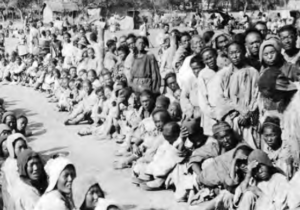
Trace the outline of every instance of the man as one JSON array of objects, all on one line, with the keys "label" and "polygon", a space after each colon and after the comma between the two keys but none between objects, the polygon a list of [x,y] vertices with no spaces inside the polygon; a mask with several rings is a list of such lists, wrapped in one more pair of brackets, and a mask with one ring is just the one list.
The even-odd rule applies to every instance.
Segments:
[{"label": "man", "polygon": [[295,64],[299,61],[300,57],[300,50],[296,47],[297,37],[297,31],[295,27],[291,25],[286,25],[279,29],[278,33],[282,43],[282,46],[284,50],[283,55],[286,61]]},{"label": "man", "polygon": [[256,23],[254,28],[256,29],[262,34],[263,38],[264,39],[265,39],[268,33],[268,29],[266,23],[266,22],[259,21]]},{"label": "man", "polygon": [[260,48],[263,38],[261,34],[258,30],[254,29],[249,29],[251,30],[246,31],[245,36],[245,43],[247,50],[246,58],[250,66],[254,67],[255,69],[259,71],[261,67],[261,63],[259,57],[259,52]]}]

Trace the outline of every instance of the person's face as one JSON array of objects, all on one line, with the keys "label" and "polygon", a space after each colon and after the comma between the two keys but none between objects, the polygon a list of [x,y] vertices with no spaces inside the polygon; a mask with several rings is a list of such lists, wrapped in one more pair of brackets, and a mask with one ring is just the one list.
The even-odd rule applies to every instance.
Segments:
[{"label": "person's face", "polygon": [[191,63],[191,65],[190,65],[195,76],[198,78],[198,76],[200,72],[203,68],[204,67],[200,65],[199,62],[194,62],[196,63]]},{"label": "person's face", "polygon": [[97,96],[99,100],[103,100],[104,98],[104,92],[103,91],[99,91],[97,94]]},{"label": "person's face", "polygon": [[175,77],[169,77],[166,82],[168,87],[173,91],[176,91],[179,87]]},{"label": "person's face", "polygon": [[68,79],[63,79],[61,85],[62,87],[66,89],[68,86]]},{"label": "person's face", "polygon": [[256,56],[260,55],[259,54],[260,44],[261,46],[262,41],[261,37],[256,33],[253,33],[249,34],[246,38],[246,46],[251,55]]},{"label": "person's face", "polygon": [[280,134],[275,131],[275,130],[270,127],[266,127],[265,129],[264,127],[264,131],[262,135],[262,136],[267,145],[271,148],[273,148],[279,143],[280,139]]},{"label": "person's face", "polygon": [[165,124],[164,120],[162,118],[162,114],[158,113],[154,115],[153,118],[155,125],[157,129],[157,130],[161,132],[163,128],[163,127]]},{"label": "person's face", "polygon": [[85,206],[86,208],[84,209],[96,209],[94,208],[98,205],[97,204],[99,198],[103,198],[104,197],[103,193],[100,188],[98,184],[97,184],[93,186],[92,186],[87,193],[85,199]]},{"label": "person's face", "polygon": [[71,42],[70,41],[70,38],[68,34],[65,34],[63,37],[64,41],[67,43]]},{"label": "person's face", "polygon": [[244,53],[240,46],[236,44],[234,44],[228,47],[228,56],[233,65],[237,66],[241,64],[243,62],[245,54]]},{"label": "person's face", "polygon": [[143,39],[139,38],[141,39],[137,39],[136,43],[136,47],[138,50],[140,52],[144,50],[146,46]]},{"label": "person's face", "polygon": [[6,143],[6,139],[4,142],[3,140],[1,147],[3,156],[6,157],[10,156],[9,155]]},{"label": "person's face", "polygon": [[221,131],[221,133],[220,131],[216,137],[219,143],[222,148],[225,148],[226,151],[230,150],[233,146],[234,140],[233,132],[227,131]]},{"label": "person's face", "polygon": [[171,39],[167,38],[164,40],[163,47],[164,49],[168,49],[170,46],[170,40]]},{"label": "person's face", "polygon": [[96,79],[96,75],[94,73],[90,72],[88,74],[88,80],[92,82],[93,83]]},{"label": "person's face", "polygon": [[198,37],[194,37],[191,42],[191,47],[192,51],[196,54],[199,54],[204,46],[204,44],[203,40]]},{"label": "person's face", "polygon": [[264,36],[262,37],[266,37],[268,33],[268,30],[266,26],[262,24],[259,24],[254,27],[259,31],[260,31],[260,33]]},{"label": "person's face", "polygon": [[66,72],[62,72],[61,77],[63,79],[68,77],[68,74]]},{"label": "person's face", "polygon": [[65,194],[70,194],[72,191],[72,185],[74,178],[75,180],[76,175],[75,171],[73,167],[69,165],[62,171],[57,182],[57,184],[56,186],[58,190],[59,191]]},{"label": "person's face", "polygon": [[178,102],[180,102],[181,90],[182,89],[178,89],[174,92],[174,96]]},{"label": "person's face", "polygon": [[20,139],[16,141],[14,148],[15,156],[18,157],[20,153],[26,149],[27,149],[27,145],[25,141],[22,139]]},{"label": "person's face", "polygon": [[168,109],[168,111],[172,119],[175,120],[179,117],[180,117],[180,111],[178,109],[176,105],[172,104],[171,104]]},{"label": "person's face", "polygon": [[284,31],[279,34],[282,44],[283,48],[286,50],[290,50],[296,48],[296,46],[297,36],[290,31]]},{"label": "person's face", "polygon": [[72,68],[70,71],[70,75],[72,78],[76,77],[76,69]]},{"label": "person's face", "polygon": [[133,38],[129,38],[131,39],[126,40],[128,47],[132,50],[134,50],[135,46],[135,42]]},{"label": "person's face", "polygon": [[279,54],[273,46],[268,46],[264,48],[263,53],[263,61],[267,64],[265,65],[271,66],[275,65],[277,62],[279,55]]},{"label": "person's face", "polygon": [[114,82],[113,81],[110,75],[106,74],[105,76],[104,74],[103,80],[105,85],[110,85]]},{"label": "person's face", "polygon": [[256,178],[262,181],[266,180],[270,180],[269,179],[271,176],[271,172],[269,167],[263,164],[258,164],[258,165],[255,169],[253,173],[254,173],[255,178]]},{"label": "person's face", "polygon": [[215,69],[217,66],[217,56],[213,51],[209,50],[209,51],[204,52],[202,56],[203,61],[206,66],[207,66],[211,69]]},{"label": "person's face", "polygon": [[150,111],[153,107],[153,103],[154,103],[152,99],[148,96],[141,96],[140,101],[141,105],[146,111]]},{"label": "person's face", "polygon": [[104,94],[107,99],[111,98],[112,94],[112,90],[108,88],[105,88],[104,90]]},{"label": "person's face", "polygon": [[126,55],[124,51],[118,51],[118,56],[122,62],[123,61],[124,61],[126,57]]},{"label": "person's face", "polygon": [[51,36],[51,32],[50,31],[46,31],[46,36],[49,37]]},{"label": "person's face", "polygon": [[23,118],[21,118],[17,120],[17,129],[20,131],[24,131],[26,129],[27,125],[27,119]]},{"label": "person's face", "polygon": [[226,46],[229,42],[229,41],[227,37],[222,35],[218,37],[216,41],[218,48],[219,49],[223,51],[223,49],[224,51]]},{"label": "person's face", "polygon": [[181,39],[181,45],[186,49],[188,49],[190,46],[190,37],[186,36],[183,36]]},{"label": "person's face", "polygon": [[84,82],[83,85],[83,90],[87,93],[89,93],[91,91],[91,87],[88,83]]},{"label": "person's face", "polygon": [[26,171],[28,176],[30,180],[37,181],[42,177],[43,169],[43,165],[41,161],[38,157],[33,157],[27,162]]},{"label": "person's face", "polygon": [[120,37],[119,42],[119,46],[126,45],[127,45],[126,40],[126,38],[124,37]]},{"label": "person's face", "polygon": [[164,27],[164,32],[167,33],[169,32],[169,27],[170,26],[166,25]]},{"label": "person's face", "polygon": [[5,122],[6,122],[6,126],[7,124],[12,130],[16,128],[16,120],[15,116],[9,115],[8,117],[7,115]]},{"label": "person's face", "polygon": [[89,49],[88,52],[88,57],[92,59],[94,58],[94,50],[93,49]]}]

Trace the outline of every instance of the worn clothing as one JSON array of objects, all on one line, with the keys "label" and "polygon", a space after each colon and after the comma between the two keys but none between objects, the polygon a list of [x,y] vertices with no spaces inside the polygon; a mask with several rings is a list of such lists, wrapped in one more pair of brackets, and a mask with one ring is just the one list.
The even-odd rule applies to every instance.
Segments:
[{"label": "worn clothing", "polygon": [[[282,73],[285,76],[293,81],[299,81],[299,77],[298,76],[300,73],[300,68],[294,64],[293,64],[289,62],[283,61],[282,65],[279,68],[279,69]],[[260,76],[261,75],[265,72],[267,68],[263,67],[262,67],[260,72]]]},{"label": "worn clothing", "polygon": [[34,209],[35,210],[73,210],[74,208],[72,201],[68,200],[70,199],[62,195],[59,191],[55,190],[49,192],[44,194],[37,203]]},{"label": "worn clothing", "polygon": [[142,90],[146,89],[150,90],[156,93],[159,93],[161,82],[161,78],[158,65],[154,55],[150,54],[146,54],[141,57],[142,58],[134,57],[133,61],[130,79],[130,83],[134,91],[139,92],[144,91]]},{"label": "worn clothing", "polygon": [[285,60],[290,63],[294,64],[298,64],[297,63],[300,59],[300,49],[299,52],[293,56],[289,57],[291,56],[287,55],[283,50],[282,54]]}]

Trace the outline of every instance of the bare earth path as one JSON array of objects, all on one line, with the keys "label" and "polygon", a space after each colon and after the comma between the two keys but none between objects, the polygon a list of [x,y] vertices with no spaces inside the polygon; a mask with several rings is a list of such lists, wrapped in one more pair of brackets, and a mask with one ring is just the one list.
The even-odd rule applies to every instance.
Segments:
[{"label": "bare earth path", "polygon": [[91,137],[81,138],[75,133],[83,126],[78,126],[64,127],[63,122],[67,115],[66,113],[56,113],[54,104],[49,104],[43,93],[37,92],[30,88],[18,86],[6,85],[0,85],[0,98],[3,98],[6,102],[7,109],[15,112],[19,115],[24,113],[29,119],[29,126],[36,134],[30,140],[30,145],[34,150],[46,155],[50,155],[59,152],[66,152],[70,154],[68,156],[75,164],[79,175],[85,172],[93,170],[99,179],[102,186],[109,197],[119,202],[128,210],[180,210],[187,209],[187,206],[183,204],[177,204],[174,200],[173,193],[169,191],[151,192],[145,192],[131,184],[131,170],[115,171],[112,166],[115,158],[113,154],[117,147],[114,142],[104,141],[97,141]]}]

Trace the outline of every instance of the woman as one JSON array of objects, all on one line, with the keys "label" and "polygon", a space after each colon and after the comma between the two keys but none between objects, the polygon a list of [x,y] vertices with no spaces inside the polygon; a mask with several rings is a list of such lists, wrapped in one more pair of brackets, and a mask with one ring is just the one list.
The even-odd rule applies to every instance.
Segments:
[{"label": "woman", "polygon": [[36,204],[45,191],[48,185],[47,180],[47,176],[44,170],[43,165],[43,161],[39,155],[39,154],[29,149],[27,149],[20,153],[17,159],[19,175],[20,177],[15,186],[13,196],[14,200],[15,208],[19,210],[33,210]]},{"label": "woman", "polygon": [[227,49],[229,58],[232,64],[226,68],[218,72],[217,75],[220,76],[220,81],[216,90],[216,98],[218,102],[215,115],[216,115],[217,120],[224,119],[229,122],[237,135],[241,136],[252,148],[258,148],[256,132],[256,127],[258,124],[258,116],[257,107],[258,92],[257,83],[259,76],[257,70],[250,66],[245,61],[246,50],[244,45],[237,42],[233,42],[229,44]]},{"label": "woman", "polygon": [[159,71],[158,65],[156,60],[153,54],[149,54],[145,49],[147,45],[148,42],[147,38],[143,37],[138,37],[136,40],[135,44],[136,50],[133,61],[131,73],[130,78],[130,84],[135,92],[140,92],[146,89],[148,89],[155,93],[159,93],[161,81],[161,77]]},{"label": "woman", "polygon": [[1,171],[3,175],[2,192],[4,200],[4,205],[7,209],[11,209],[13,206],[13,202],[11,199],[13,194],[13,190],[17,181],[19,178],[17,163],[17,159],[20,154],[23,150],[27,149],[27,141],[25,137],[21,134],[16,133],[11,135],[7,138],[7,147],[9,155],[9,156],[5,161],[2,166]]},{"label": "woman", "polygon": [[176,122],[180,122],[182,119],[182,110],[180,106],[180,103],[176,101],[173,101],[175,102],[171,103],[168,109],[168,111],[170,115],[172,120]]},{"label": "woman", "polygon": [[105,196],[103,191],[100,186],[99,182],[96,180],[95,176],[89,175],[91,174],[86,174],[86,175],[78,177],[74,182],[73,187],[73,197],[75,205],[78,210],[93,210],[96,208],[98,200],[101,198],[104,199]]},{"label": "woman", "polygon": [[282,49],[280,41],[273,37],[268,40],[264,41],[260,47],[260,55],[259,53],[261,64],[262,62],[261,74],[260,72],[261,76],[265,71],[268,68],[276,68],[280,70],[284,76],[285,76],[293,81],[299,81],[299,73],[300,71],[298,67],[294,64],[290,63],[286,61],[281,53]]},{"label": "woman", "polygon": [[76,176],[75,166],[67,159],[63,157],[57,157],[59,158],[49,160],[45,167],[46,172],[49,178],[49,183],[44,195],[40,199],[36,205],[34,209],[37,210],[74,210],[74,205],[72,201],[72,183]]},{"label": "woman", "polygon": [[5,135],[4,136],[0,136],[0,168],[4,162],[9,155],[7,147],[7,137],[9,136]]},{"label": "woman", "polygon": [[284,171],[288,178],[291,178],[293,174],[292,175],[293,169],[292,162],[293,162],[291,150],[290,145],[286,144],[286,142],[283,142],[281,137],[282,131],[280,127],[280,119],[276,117],[267,117],[264,122],[261,128],[261,134],[263,141],[264,139],[264,144],[262,148],[264,152],[266,152],[274,165]]}]

